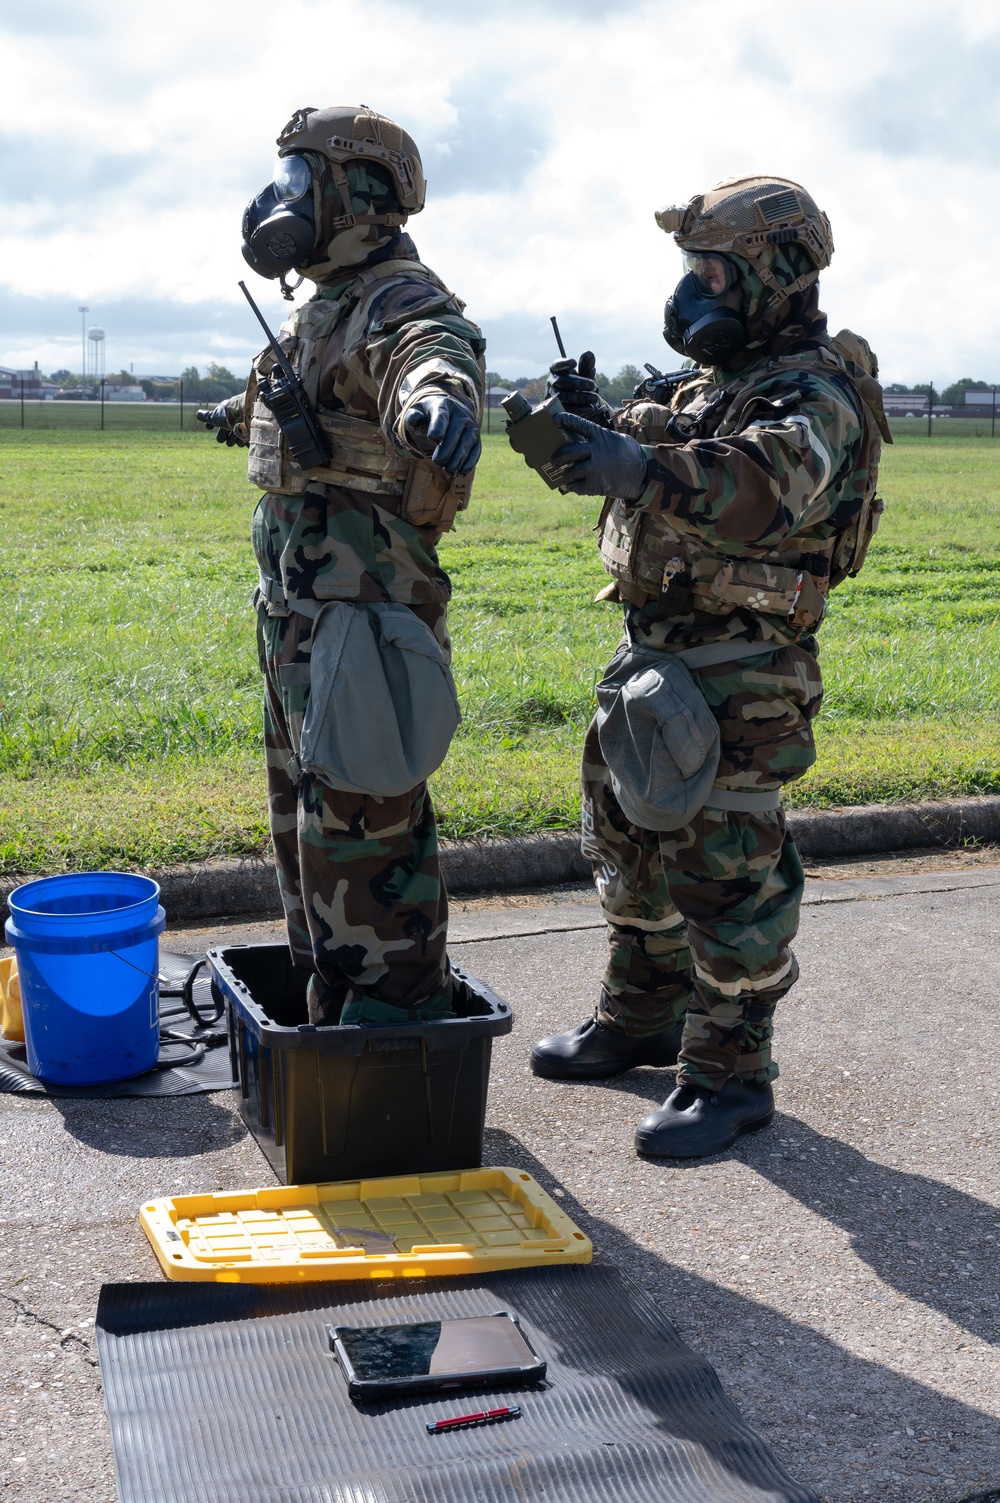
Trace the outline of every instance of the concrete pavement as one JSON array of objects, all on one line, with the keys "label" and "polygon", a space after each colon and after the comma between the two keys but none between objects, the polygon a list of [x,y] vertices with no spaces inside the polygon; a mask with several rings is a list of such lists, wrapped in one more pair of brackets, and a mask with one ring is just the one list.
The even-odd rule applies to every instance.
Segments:
[{"label": "concrete pavement", "polygon": [[[455,958],[512,1001],[516,1031],[495,1049],[486,1159],[529,1167],[593,1237],[599,1258],[613,1260],[651,1291],[689,1343],[709,1358],[750,1422],[776,1446],[790,1470],[834,1503],[922,1499],[943,1503],[1000,1492],[1000,1381],[996,1239],[1000,1236],[995,1005],[1000,979],[996,916],[1000,866],[945,857],[819,870],[809,886],[798,950],[804,976],[778,1014],[779,1111],[772,1128],[743,1140],[728,1157],[688,1165],[636,1159],[630,1143],[634,1123],[670,1090],[671,1072],[640,1069],[606,1085],[559,1085],[534,1079],[525,1061],[533,1037],[578,1022],[591,1009],[605,942],[592,899],[585,889],[455,904]],[[142,1199],[179,1190],[267,1184],[271,1174],[225,1094],[169,1101],[52,1102],[0,1096],[0,1271],[0,1486],[19,1503],[115,1497],[92,1338],[97,1292],[103,1280],[159,1277],[135,1218]],[[170,935],[176,948],[273,936],[274,923],[220,923]]]}]

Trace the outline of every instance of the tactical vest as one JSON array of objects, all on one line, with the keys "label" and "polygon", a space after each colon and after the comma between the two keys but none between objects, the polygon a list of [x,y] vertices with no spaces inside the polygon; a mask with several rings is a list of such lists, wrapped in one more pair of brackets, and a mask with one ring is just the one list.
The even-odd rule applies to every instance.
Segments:
[{"label": "tactical vest", "polygon": [[[685,615],[692,609],[725,617],[738,610],[786,617],[793,633],[813,631],[823,618],[829,590],[860,571],[885,505],[876,493],[882,439],[892,442],[884,414],[881,388],[872,371],[874,360],[865,342],[845,329],[828,348],[780,357],[755,373],[741,388],[728,388],[728,399],[699,436],[720,436],[736,432],[761,382],[784,369],[823,369],[847,375],[859,397],[863,423],[862,438],[852,480],[861,497],[856,514],[833,535],[822,539],[806,530],[783,541],[770,555],[737,561],[673,531],[668,514],[647,512],[618,499],[608,500],[602,519],[601,551],[603,563],[623,598],[641,607],[658,599],[672,615]],[[677,389],[670,409],[647,403],[628,404],[618,424],[643,442],[657,442],[665,422],[707,384],[705,377],[696,374]]]},{"label": "tactical vest", "polygon": [[[248,482],[261,490],[297,496],[317,481],[368,493],[378,504],[414,525],[450,530],[458,512],[468,507],[474,473],[452,478],[428,460],[405,454],[387,438],[378,422],[325,407],[320,401],[319,383],[328,342],[342,321],[363,310],[370,289],[383,278],[403,272],[427,279],[431,300],[408,311],[404,318],[425,317],[444,308],[460,309],[462,305],[429,269],[414,261],[386,261],[357,275],[339,299],[314,299],[297,306],[281,329],[280,342],[293,369],[302,382],[320,425],[330,440],[330,465],[303,470],[294,462],[275,416],[259,395],[259,385],[277,363],[269,347],[254,360],[246,392],[244,411],[250,413]],[[388,333],[395,325],[390,318],[378,331]]]}]

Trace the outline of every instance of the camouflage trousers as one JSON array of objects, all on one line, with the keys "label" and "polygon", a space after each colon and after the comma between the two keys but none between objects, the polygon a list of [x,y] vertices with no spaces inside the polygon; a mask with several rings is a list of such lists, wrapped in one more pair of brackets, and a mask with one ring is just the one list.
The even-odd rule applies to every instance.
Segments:
[{"label": "camouflage trousers", "polygon": [[[796,932],[804,883],[802,867],[781,811],[744,813],[705,808],[684,828],[668,832],[647,831],[629,823],[614,794],[594,723],[586,736],[583,763],[583,853],[590,858],[608,930],[610,956],[599,999],[598,1018],[603,1025],[638,1037],[662,1031],[685,1019],[677,1079],[717,1091],[733,1076],[763,1083],[778,1077],[771,1051],[774,1006],[796,981],[799,969],[790,947]],[[695,675],[720,725],[722,752],[717,782],[730,789],[772,790],[804,772],[815,756],[810,722],[821,699],[822,686],[815,654],[795,645],[752,660],[752,668],[723,664]]]},{"label": "camouflage trousers", "polygon": [[[426,784],[396,797],[370,797],[332,789],[311,775],[294,779],[288,767],[297,751],[310,686],[300,667],[310,661],[313,621],[297,613],[268,614],[262,606],[258,613],[258,638],[265,688],[264,723],[271,834],[290,947],[295,965],[311,971],[308,988],[309,1019],[315,1023],[386,1023],[450,1015],[451,980],[446,952],[448,906],[439,861],[435,817]],[[444,604],[412,607],[448,651]]]}]

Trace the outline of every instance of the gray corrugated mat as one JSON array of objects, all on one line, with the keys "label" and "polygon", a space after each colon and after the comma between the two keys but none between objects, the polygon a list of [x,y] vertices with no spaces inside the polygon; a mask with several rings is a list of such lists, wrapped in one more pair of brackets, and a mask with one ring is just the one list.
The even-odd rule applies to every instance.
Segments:
[{"label": "gray corrugated mat", "polygon": [[[724,1393],[712,1367],[685,1346],[653,1301],[614,1269],[592,1266],[517,1271],[474,1280],[323,1284],[304,1287],[197,1284],[111,1284],[102,1290],[97,1335],[121,1503],[417,1503],[529,1503],[599,1503],[819,1503],[814,1491],[794,1482]],[[502,1307],[517,1313],[532,1344],[549,1364],[545,1387],[498,1393],[491,1403],[520,1403],[521,1419],[430,1437],[425,1421],[476,1409],[476,1392],[358,1407],[351,1402],[326,1336],[325,1323],[373,1323],[490,1313]]]}]

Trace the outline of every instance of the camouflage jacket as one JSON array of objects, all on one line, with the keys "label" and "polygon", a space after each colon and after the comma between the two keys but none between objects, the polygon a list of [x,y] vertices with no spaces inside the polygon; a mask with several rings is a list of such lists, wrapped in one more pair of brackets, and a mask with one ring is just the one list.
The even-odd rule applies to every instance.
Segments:
[{"label": "camouflage jacket", "polygon": [[256,386],[275,363],[269,349],[256,358],[248,389],[227,404],[230,418],[250,445],[249,479],[266,490],[254,514],[253,539],[260,569],[292,595],[323,599],[376,600],[427,605],[448,600],[451,585],[437,558],[436,545],[450,518],[413,503],[407,481],[421,476],[438,498],[452,496],[451,515],[468,500],[469,481],[454,486],[429,462],[415,462],[403,439],[403,418],[411,405],[430,390],[445,390],[463,402],[478,421],[484,384],[482,331],[463,316],[464,306],[419,259],[410,238],[402,236],[389,259],[320,289],[283,324],[279,340],[306,389],[333,449],[330,467],[301,472],[290,459],[271,414],[256,394]]},{"label": "camouflage jacket", "polygon": [[[875,381],[838,354],[826,338],[763,360],[736,374],[700,369],[678,385],[668,408],[637,401],[617,414],[617,426],[649,446],[648,488],[634,505],[617,500],[606,506],[601,547],[604,562],[626,604],[626,618],[633,635],[657,646],[681,648],[703,642],[738,638],[788,644],[812,633],[821,621],[838,541],[863,512],[877,472],[880,389]],[[876,404],[867,416],[858,383]]]}]

